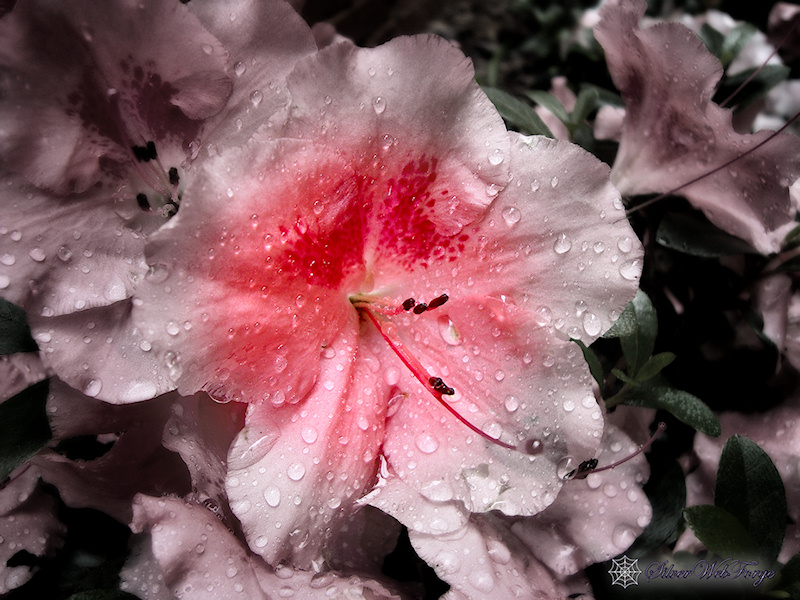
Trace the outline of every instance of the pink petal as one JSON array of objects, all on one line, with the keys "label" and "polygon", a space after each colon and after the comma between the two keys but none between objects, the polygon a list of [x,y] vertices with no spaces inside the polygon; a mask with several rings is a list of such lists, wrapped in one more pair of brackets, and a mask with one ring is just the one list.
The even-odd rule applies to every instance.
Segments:
[{"label": "pink petal", "polygon": [[230,449],[226,485],[232,509],[241,522],[250,547],[272,564],[288,560],[298,565],[306,565],[316,558],[327,539],[352,512],[352,503],[373,486],[378,451],[383,435],[383,420],[386,408],[385,391],[375,375],[381,363],[360,348],[354,361],[350,354],[355,343],[355,324],[347,328],[342,336],[324,350],[317,382],[301,406],[276,408],[267,403],[250,405],[246,419],[246,426]]},{"label": "pink petal", "polygon": [[[620,0],[603,6],[603,18],[595,29],[596,37],[604,48],[610,72],[626,103],[626,114],[621,143],[611,177],[625,195],[668,191],[738,157],[769,136],[769,131],[742,136],[733,130],[730,111],[711,102],[710,98],[722,74],[720,63],[690,30],[679,24],[660,24],[644,30],[637,29],[645,8],[645,2]],[[794,215],[787,189],[800,175],[800,140],[790,135],[780,135],[765,146],[719,172],[680,190],[694,206],[699,207],[716,226],[746,240],[766,254],[777,251]]]},{"label": "pink petal", "polygon": [[312,600],[323,600],[334,597],[400,600],[400,596],[395,594],[375,580],[356,575],[341,577],[331,572],[314,574],[306,571],[295,571],[285,566],[273,569],[254,556],[205,508],[170,497],[156,498],[138,495],[132,527],[136,533],[149,529],[152,540],[152,553],[159,564],[166,584],[178,598],[184,598],[216,600],[222,597],[254,600],[281,597],[294,597]]}]

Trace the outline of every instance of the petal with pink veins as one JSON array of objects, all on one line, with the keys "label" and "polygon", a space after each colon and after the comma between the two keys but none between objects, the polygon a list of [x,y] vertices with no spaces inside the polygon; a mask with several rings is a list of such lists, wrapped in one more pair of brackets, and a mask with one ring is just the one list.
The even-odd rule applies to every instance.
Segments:
[{"label": "petal with pink veins", "polygon": [[[744,135],[734,132],[731,113],[712,102],[711,98],[723,72],[719,62],[690,30],[681,24],[665,23],[639,30],[639,21],[644,13],[645,2],[637,0],[619,0],[606,3],[601,10],[602,19],[595,29],[595,35],[604,48],[609,71],[627,106],[620,146],[612,172],[612,179],[624,195],[666,192],[724,165],[767,139],[772,134],[766,131]],[[679,190],[694,206],[703,211],[713,224],[744,239],[765,254],[778,251],[783,238],[792,226],[794,213],[787,189],[800,175],[800,141],[793,135],[781,134],[757,150],[719,171]]]}]

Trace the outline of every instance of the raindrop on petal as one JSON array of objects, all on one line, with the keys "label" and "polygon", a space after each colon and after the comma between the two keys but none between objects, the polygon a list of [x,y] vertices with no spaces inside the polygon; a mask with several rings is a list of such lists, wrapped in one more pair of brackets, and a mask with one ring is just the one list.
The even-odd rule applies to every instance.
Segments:
[{"label": "raindrop on petal", "polygon": [[572,243],[567,234],[561,233],[557,238],[554,244],[554,251],[558,254],[563,254],[569,251],[572,247]]}]

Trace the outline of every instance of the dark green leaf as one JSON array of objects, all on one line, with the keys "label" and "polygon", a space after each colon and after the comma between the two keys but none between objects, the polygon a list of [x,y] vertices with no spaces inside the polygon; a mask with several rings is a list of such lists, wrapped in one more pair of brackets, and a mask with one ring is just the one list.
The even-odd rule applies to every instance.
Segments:
[{"label": "dark green leaf", "polygon": [[659,373],[667,366],[673,362],[676,358],[675,354],[668,352],[653,355],[642,367],[637,374],[636,380],[640,382],[646,381]]},{"label": "dark green leaf", "polygon": [[720,53],[718,56],[724,68],[728,68],[731,63],[740,53],[757,31],[756,27],[748,23],[742,23],[730,31],[724,38]]},{"label": "dark green leaf", "polygon": [[564,124],[568,126],[571,122],[569,115],[561,102],[551,93],[539,90],[529,90],[524,93],[527,97],[547,110],[559,119]]},{"label": "dark green leaf", "polygon": [[708,505],[687,507],[683,513],[687,524],[701,542],[711,551],[721,556],[733,556],[740,560],[753,558],[755,545],[753,540],[748,532],[735,516],[720,507]]},{"label": "dark green leaf", "polygon": [[615,323],[603,337],[608,338],[619,338],[628,367],[627,374],[635,379],[638,372],[651,356],[654,347],[658,325],[655,310],[649,298],[643,291],[639,290],[635,298],[631,301]]},{"label": "dark green leaf", "polygon": [[769,457],[757,444],[742,436],[734,435],[725,443],[720,460],[715,491],[715,504],[736,516],[753,538],[758,541],[757,548],[762,559],[772,562],[776,559],[782,545],[787,519],[787,507],[784,487],[780,475]]},{"label": "dark green leaf", "polygon": [[575,339],[570,340],[574,342],[582,349],[584,358],[588,365],[591,373],[593,377],[602,389],[604,377],[602,366],[597,356],[593,350],[585,345],[582,341]]},{"label": "dark green leaf", "polygon": [[725,36],[708,24],[703,24],[698,35],[711,53],[718,58],[721,57]]},{"label": "dark green leaf", "polygon": [[630,377],[625,373],[619,369],[613,368],[611,371],[613,375],[625,383],[634,386],[638,386],[638,382]]},{"label": "dark green leaf", "polygon": [[599,95],[596,89],[592,88],[585,88],[580,91],[577,97],[574,109],[570,117],[573,127],[579,126],[597,106],[599,99]]},{"label": "dark green leaf", "polygon": [[650,523],[626,553],[635,556],[642,556],[648,554],[664,545],[668,545],[674,542],[682,532],[683,518],[683,510],[686,504],[686,490],[685,477],[682,469],[677,462],[672,461],[667,469],[657,480],[651,479],[644,487],[652,506],[653,516]]},{"label": "dark green leaf", "polygon": [[100,589],[80,592],[69,597],[68,600],[138,600],[137,596],[121,590]]},{"label": "dark green leaf", "polygon": [[35,352],[38,348],[36,343],[32,338],[30,329],[28,325],[25,313],[21,308],[9,302],[4,299],[0,298],[0,354],[10,354],[20,352]]},{"label": "dark green leaf", "polygon": [[[747,106],[766,95],[775,86],[786,79],[790,72],[788,67],[781,65],[765,65],[758,73],[729,101],[728,105],[735,105],[737,110]],[[737,89],[748,77],[754,73],[756,69],[748,69],[726,79],[715,96],[715,100],[721,102]]]},{"label": "dark green leaf", "polygon": [[497,88],[483,87],[484,91],[495,106],[502,117],[522,133],[529,134],[544,135],[551,138],[555,137],[532,107],[524,102]]},{"label": "dark green leaf", "polygon": [[800,553],[793,556],[786,564],[781,571],[781,577],[780,581],[776,587],[789,593],[789,598],[796,598],[800,597]]},{"label": "dark green leaf", "polygon": [[654,386],[641,383],[637,388],[633,388],[625,397],[624,403],[629,405],[666,410],[683,422],[710,436],[716,437],[721,434],[721,428],[719,422],[714,414],[707,405],[698,398],[687,392],[664,386]]},{"label": "dark green leaf", "polygon": [[24,390],[0,405],[0,480],[4,480],[12,471],[38,453],[50,439],[51,433],[45,409],[49,386],[49,380],[44,380]]},{"label": "dark green leaf", "polygon": [[741,239],[726,233],[699,217],[693,215],[672,213],[665,216],[658,228],[656,235],[657,242],[663,246],[691,255],[703,257],[716,257],[739,254],[756,254],[757,251]]}]

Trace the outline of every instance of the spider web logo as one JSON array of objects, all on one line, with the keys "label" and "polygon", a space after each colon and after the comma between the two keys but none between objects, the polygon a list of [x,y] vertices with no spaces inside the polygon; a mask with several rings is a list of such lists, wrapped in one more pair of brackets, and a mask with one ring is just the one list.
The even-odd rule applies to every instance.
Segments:
[{"label": "spider web logo", "polygon": [[638,559],[630,559],[624,555],[618,559],[612,559],[612,566],[608,573],[612,576],[612,585],[619,585],[626,589],[630,585],[638,585],[638,577],[641,571],[638,567]]}]

